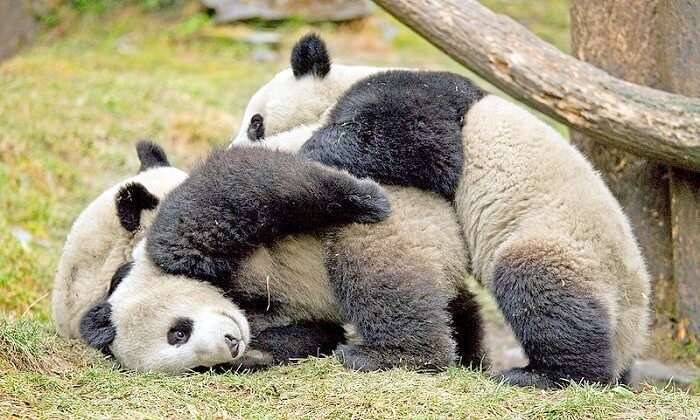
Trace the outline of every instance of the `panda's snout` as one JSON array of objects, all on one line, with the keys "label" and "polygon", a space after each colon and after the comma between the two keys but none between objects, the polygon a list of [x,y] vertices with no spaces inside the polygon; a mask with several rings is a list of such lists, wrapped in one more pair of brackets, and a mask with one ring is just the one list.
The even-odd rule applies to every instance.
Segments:
[{"label": "panda's snout", "polygon": [[225,342],[230,352],[232,357],[235,358],[239,355],[240,345],[240,341],[230,334],[226,334],[224,337]]}]

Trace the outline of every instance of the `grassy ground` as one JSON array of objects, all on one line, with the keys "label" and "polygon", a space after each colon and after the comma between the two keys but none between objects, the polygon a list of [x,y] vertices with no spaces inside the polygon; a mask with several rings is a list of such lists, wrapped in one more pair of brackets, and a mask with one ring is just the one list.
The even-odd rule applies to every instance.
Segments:
[{"label": "grassy ground", "polygon": [[[698,416],[700,399],[678,391],[649,388],[639,394],[620,388],[608,389],[574,386],[560,392],[546,393],[500,386],[479,373],[455,369],[439,375],[421,375],[398,370],[379,374],[352,374],[331,360],[315,359],[293,366],[251,375],[195,375],[179,378],[121,372],[81,345],[56,338],[49,321],[49,293],[63,238],[80,209],[98,192],[138,167],[132,148],[135,138],[153,137],[165,146],[175,164],[187,169],[214,145],[225,144],[228,136],[237,129],[244,104],[257,87],[286,64],[289,48],[297,37],[312,28],[324,34],[340,62],[367,63],[464,70],[381,12],[368,21],[343,25],[322,25],[311,28],[299,22],[243,25],[220,29],[191,7],[154,13],[155,6],[94,10],[88,1],[71,1],[83,13],[79,16],[61,9],[42,18],[52,26],[34,48],[0,66],[0,313],[0,419],[14,414],[30,417],[86,416],[149,417],[294,416],[433,417],[454,413],[459,417],[676,418]],[[564,50],[568,48],[566,1],[489,0],[484,3],[510,14]],[[274,30],[282,34],[282,43],[267,62],[252,59],[260,51],[241,40],[251,29]]]}]

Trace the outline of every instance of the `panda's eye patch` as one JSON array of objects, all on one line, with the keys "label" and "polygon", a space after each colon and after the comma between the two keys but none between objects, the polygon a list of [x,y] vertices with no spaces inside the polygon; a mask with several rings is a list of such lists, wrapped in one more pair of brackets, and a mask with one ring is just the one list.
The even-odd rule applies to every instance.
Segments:
[{"label": "panda's eye patch", "polygon": [[252,141],[257,141],[263,139],[265,133],[264,120],[261,114],[256,114],[251,117],[249,126],[247,130],[247,134],[248,138]]},{"label": "panda's eye patch", "polygon": [[186,343],[189,339],[192,333],[193,329],[193,320],[186,318],[178,318],[167,334],[167,339],[169,344],[178,346]]}]

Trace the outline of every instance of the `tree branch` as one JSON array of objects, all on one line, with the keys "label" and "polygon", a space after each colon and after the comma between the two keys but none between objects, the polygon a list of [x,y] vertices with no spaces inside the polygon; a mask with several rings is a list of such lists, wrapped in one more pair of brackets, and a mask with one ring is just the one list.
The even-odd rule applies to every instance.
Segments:
[{"label": "tree branch", "polygon": [[695,171],[700,171],[700,100],[664,92],[622,81],[593,66],[575,59],[541,40],[511,18],[494,13],[474,0],[375,0],[376,3],[449,55],[507,93],[546,114],[609,145]]}]

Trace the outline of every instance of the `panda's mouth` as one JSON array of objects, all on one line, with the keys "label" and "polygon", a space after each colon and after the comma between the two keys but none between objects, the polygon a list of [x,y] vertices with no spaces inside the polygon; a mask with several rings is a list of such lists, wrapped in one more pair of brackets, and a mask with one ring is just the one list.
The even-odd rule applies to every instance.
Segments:
[{"label": "panda's mouth", "polygon": [[222,315],[231,320],[235,324],[239,331],[241,338],[240,336],[240,341],[244,346],[248,344],[247,343],[249,339],[245,333],[247,329],[242,325],[241,324],[240,320],[234,315],[226,312],[222,312]]}]

